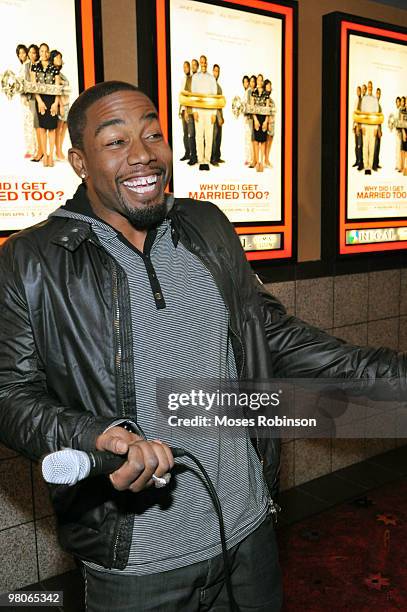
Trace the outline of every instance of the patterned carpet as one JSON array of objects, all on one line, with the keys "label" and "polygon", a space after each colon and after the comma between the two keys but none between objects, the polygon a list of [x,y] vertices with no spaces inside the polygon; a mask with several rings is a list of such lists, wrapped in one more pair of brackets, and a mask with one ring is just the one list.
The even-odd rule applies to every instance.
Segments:
[{"label": "patterned carpet", "polygon": [[279,529],[280,559],[284,577],[285,602],[283,612],[393,612],[407,609],[407,479],[402,479],[374,490],[362,497],[335,507],[290,526]]}]

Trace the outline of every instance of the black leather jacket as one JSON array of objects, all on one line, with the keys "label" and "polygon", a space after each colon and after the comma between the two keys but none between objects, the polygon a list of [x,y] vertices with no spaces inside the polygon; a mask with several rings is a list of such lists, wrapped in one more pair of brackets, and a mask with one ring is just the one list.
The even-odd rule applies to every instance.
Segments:
[{"label": "black leather jacket", "polygon": [[[88,450],[94,449],[97,436],[120,416],[136,420],[132,338],[128,284],[123,270],[99,243],[89,224],[68,218],[52,217],[46,221],[12,236],[1,249],[0,264],[0,441],[36,461],[47,453],[66,447]],[[266,379],[270,377],[356,377],[368,380],[378,377],[405,377],[405,358],[387,349],[373,350],[350,346],[286,314],[281,304],[263,289],[252,273],[233,228],[217,206],[179,198],[169,213],[173,238],[199,257],[211,272],[230,313],[230,333],[239,376],[245,379]],[[71,487],[54,486],[51,492],[57,516],[61,545],[72,554],[107,567],[123,568],[127,563],[137,495],[115,491],[106,477],[96,477]],[[266,480],[273,496],[278,481],[279,443],[275,440],[259,440],[257,447],[262,459]],[[67,206],[78,212],[90,212],[85,190],[82,185]]]}]

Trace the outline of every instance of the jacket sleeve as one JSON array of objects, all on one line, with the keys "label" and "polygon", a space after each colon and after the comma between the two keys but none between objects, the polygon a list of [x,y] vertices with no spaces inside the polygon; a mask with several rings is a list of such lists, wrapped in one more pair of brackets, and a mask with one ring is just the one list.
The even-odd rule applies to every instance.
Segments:
[{"label": "jacket sleeve", "polygon": [[36,347],[24,294],[24,288],[19,276],[12,249],[6,243],[0,253],[0,442],[33,460],[37,460],[45,454],[67,447],[89,450],[94,449],[97,436],[116,419],[98,417],[90,412],[70,409],[60,404],[48,391],[45,374],[37,358]]},{"label": "jacket sleeve", "polygon": [[407,362],[406,355],[387,348],[377,348],[361,347],[349,344],[314,327],[293,316],[288,315],[280,302],[268,292],[256,277],[256,287],[260,301],[266,334],[276,377],[305,378],[323,377],[357,379],[361,381],[360,391],[373,389],[376,379],[386,379],[386,388],[388,392],[394,391],[394,398],[406,397],[406,374]]}]

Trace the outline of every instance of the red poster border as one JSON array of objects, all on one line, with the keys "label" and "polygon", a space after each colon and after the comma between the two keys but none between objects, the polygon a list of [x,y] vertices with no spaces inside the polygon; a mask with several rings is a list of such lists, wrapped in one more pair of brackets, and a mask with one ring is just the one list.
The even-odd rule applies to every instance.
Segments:
[{"label": "red poster border", "polygon": [[346,231],[352,229],[365,229],[407,226],[407,221],[386,220],[358,222],[346,222],[346,207],[347,169],[346,165],[347,145],[347,95],[348,73],[348,32],[360,32],[365,34],[389,38],[396,40],[407,41],[407,35],[384,27],[369,26],[344,19],[341,23],[340,41],[340,151],[339,198],[339,251],[340,255],[367,253],[398,250],[407,248],[407,243],[404,241],[358,245],[351,246],[346,244]]},{"label": "red poster border", "polygon": [[[271,225],[243,226],[236,223],[234,228],[238,234],[283,233],[283,249],[275,250],[246,252],[247,260],[258,261],[277,259],[285,259],[293,257],[293,121],[294,55],[294,7],[257,0],[228,0],[228,4],[252,8],[283,15],[285,19],[284,40],[285,95],[284,114],[284,175],[284,199],[283,203],[284,217],[284,222],[277,225]],[[156,28],[158,79],[158,108],[161,124],[165,136],[168,140],[169,132],[167,67],[167,29],[166,0],[156,0]]]},{"label": "red poster border", "polygon": [[83,64],[84,90],[94,85],[96,81],[95,60],[94,35],[94,25],[93,4],[93,0],[80,0],[81,8],[82,40]]}]

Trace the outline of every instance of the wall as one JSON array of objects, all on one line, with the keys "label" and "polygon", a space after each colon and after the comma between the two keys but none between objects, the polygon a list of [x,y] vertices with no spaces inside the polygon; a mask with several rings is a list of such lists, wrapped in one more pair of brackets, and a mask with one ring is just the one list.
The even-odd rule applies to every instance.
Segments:
[{"label": "wall", "polygon": [[137,48],[136,25],[136,0],[101,0],[102,14],[103,42],[103,55],[105,80],[123,80],[137,85]]},{"label": "wall", "polygon": [[37,582],[72,569],[74,565],[71,557],[62,552],[58,545],[55,529],[55,521],[52,508],[49,502],[48,493],[38,467],[0,444],[0,549],[1,553],[0,574],[0,593]]}]

